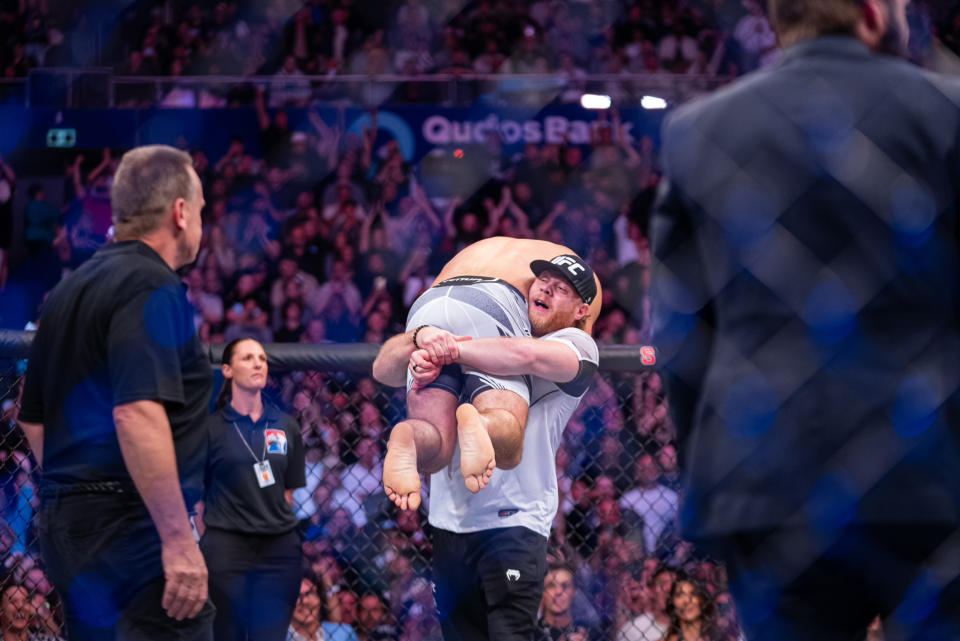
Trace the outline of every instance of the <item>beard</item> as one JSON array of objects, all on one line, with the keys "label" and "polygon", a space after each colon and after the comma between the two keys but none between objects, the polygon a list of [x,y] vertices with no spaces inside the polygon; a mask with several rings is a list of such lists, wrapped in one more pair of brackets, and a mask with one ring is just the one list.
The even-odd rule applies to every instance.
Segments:
[{"label": "beard", "polygon": [[901,24],[893,18],[896,11],[895,4],[896,0],[886,0],[889,18],[887,28],[876,48],[877,53],[885,54],[902,58],[909,58],[909,53],[908,45],[909,37],[909,27]]},{"label": "beard", "polygon": [[539,337],[564,328],[570,327],[574,325],[574,314],[563,314],[559,312],[555,312],[545,319],[531,319],[531,332],[533,337]]}]

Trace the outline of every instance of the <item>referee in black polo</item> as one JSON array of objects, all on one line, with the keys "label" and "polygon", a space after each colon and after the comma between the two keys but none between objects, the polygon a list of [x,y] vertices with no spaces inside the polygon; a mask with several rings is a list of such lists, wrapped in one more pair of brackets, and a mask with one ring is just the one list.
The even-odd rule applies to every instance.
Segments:
[{"label": "referee in black polo", "polygon": [[54,289],[47,302],[32,346],[19,419],[42,469],[39,532],[41,551],[52,580],[63,598],[70,641],[211,639],[214,610],[207,598],[207,570],[188,520],[186,505],[193,505],[203,488],[205,421],[211,390],[211,367],[193,327],[192,313],[176,269],[195,261],[201,238],[202,187],[188,154],[160,145],[135,148],[124,155],[114,177],[111,200],[116,243],[105,246]]}]

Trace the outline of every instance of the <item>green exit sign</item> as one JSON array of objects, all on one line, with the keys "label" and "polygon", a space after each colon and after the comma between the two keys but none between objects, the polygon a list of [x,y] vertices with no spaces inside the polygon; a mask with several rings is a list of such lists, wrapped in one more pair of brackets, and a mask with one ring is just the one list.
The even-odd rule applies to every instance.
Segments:
[{"label": "green exit sign", "polygon": [[54,128],[47,131],[47,146],[50,147],[62,148],[73,147],[76,145],[76,130],[73,128]]}]

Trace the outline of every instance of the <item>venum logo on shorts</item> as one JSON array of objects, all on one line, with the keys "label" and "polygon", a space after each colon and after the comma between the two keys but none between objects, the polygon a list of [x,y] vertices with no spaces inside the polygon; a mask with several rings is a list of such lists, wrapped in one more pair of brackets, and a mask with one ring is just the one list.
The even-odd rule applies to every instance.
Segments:
[{"label": "venum logo on shorts", "polygon": [[516,569],[506,569],[506,577],[507,581],[511,582],[515,582],[519,580],[521,576],[520,571]]},{"label": "venum logo on shorts", "polygon": [[498,511],[498,518],[505,518],[511,516],[515,514],[520,511],[517,509],[507,509]]}]

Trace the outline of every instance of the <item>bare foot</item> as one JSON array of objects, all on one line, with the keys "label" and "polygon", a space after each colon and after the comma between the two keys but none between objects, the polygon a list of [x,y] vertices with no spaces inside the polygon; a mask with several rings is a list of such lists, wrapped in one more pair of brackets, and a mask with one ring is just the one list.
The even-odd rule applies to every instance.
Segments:
[{"label": "bare foot", "polygon": [[417,467],[417,454],[412,425],[405,422],[400,422],[392,429],[387,446],[387,451],[383,461],[382,472],[382,479],[385,492],[389,499],[402,509],[415,510],[421,502],[420,491],[421,485]]},{"label": "bare foot", "polygon": [[476,493],[487,485],[495,466],[494,448],[480,415],[476,408],[470,404],[461,404],[456,411],[458,426],[458,440],[460,451],[460,468],[467,488],[471,493]]}]

